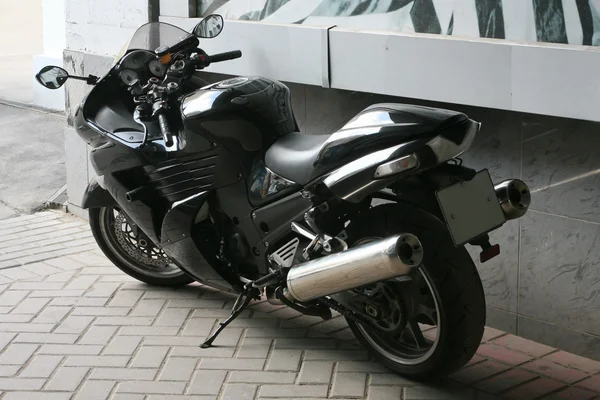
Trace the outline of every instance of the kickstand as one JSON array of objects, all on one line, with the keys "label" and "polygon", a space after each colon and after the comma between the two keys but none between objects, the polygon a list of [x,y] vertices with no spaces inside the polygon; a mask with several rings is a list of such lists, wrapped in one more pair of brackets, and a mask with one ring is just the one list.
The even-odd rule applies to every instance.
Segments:
[{"label": "kickstand", "polygon": [[236,300],[233,307],[230,315],[225,321],[220,323],[218,329],[199,347],[204,348],[209,348],[217,337],[226,327],[229,324],[238,317],[241,313],[248,305],[251,300],[259,293],[257,289],[252,287],[251,285],[247,285],[244,289],[240,294]]}]

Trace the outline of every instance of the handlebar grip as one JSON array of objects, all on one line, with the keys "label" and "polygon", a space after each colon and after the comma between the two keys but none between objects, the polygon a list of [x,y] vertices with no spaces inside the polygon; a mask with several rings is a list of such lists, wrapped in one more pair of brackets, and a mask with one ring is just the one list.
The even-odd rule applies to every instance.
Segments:
[{"label": "handlebar grip", "polygon": [[165,113],[161,113],[159,114],[158,115],[158,119],[162,135],[166,145],[168,147],[172,146],[174,142],[173,141],[172,135],[169,128],[168,121],[166,115],[163,114]]},{"label": "handlebar grip", "polygon": [[236,59],[242,57],[242,53],[239,49],[234,51],[220,53],[213,55],[210,56],[210,62],[212,63],[219,62]]}]

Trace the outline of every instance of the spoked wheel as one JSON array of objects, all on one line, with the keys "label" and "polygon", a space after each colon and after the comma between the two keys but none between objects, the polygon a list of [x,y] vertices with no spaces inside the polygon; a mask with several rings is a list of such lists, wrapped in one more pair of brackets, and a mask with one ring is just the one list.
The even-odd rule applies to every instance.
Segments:
[{"label": "spoked wheel", "polygon": [[89,221],[92,232],[99,246],[106,256],[120,269],[127,274],[141,281],[152,285],[163,286],[183,286],[193,282],[191,278],[169,260],[165,253],[153,243],[140,229],[129,223],[125,214],[118,208],[114,207],[90,208],[89,215]]},{"label": "spoked wheel", "polygon": [[347,229],[349,246],[357,246],[366,242],[404,232],[415,234],[422,242],[424,255],[422,265],[409,276],[390,280],[347,292],[342,295],[353,309],[360,313],[361,319],[347,321],[357,338],[375,357],[388,367],[404,375],[417,379],[427,379],[445,376],[465,365],[475,353],[481,341],[485,325],[485,301],[482,284],[475,266],[467,251],[462,247],[455,247],[443,222],[425,211],[413,206],[403,203],[382,205],[368,210],[351,222]]}]

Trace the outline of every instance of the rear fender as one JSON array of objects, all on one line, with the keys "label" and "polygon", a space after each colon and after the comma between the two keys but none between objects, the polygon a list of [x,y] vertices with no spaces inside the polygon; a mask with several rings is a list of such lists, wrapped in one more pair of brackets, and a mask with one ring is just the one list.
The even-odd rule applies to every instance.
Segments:
[{"label": "rear fender", "polygon": [[94,178],[88,185],[84,194],[82,202],[82,208],[85,209],[106,207],[118,205],[114,199],[108,191],[101,187],[99,183]]},{"label": "rear fender", "polygon": [[417,175],[410,176],[403,180],[397,181],[388,186],[393,191],[396,198],[421,208],[435,215],[444,222],[443,216],[439,207],[435,193],[440,189],[458,181],[470,181],[476,174],[476,170],[461,165],[447,164],[443,164]]}]

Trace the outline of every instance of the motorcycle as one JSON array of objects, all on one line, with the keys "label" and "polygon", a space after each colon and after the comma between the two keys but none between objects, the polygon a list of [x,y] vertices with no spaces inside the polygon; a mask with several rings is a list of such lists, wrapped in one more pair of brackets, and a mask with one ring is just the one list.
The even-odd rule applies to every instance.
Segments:
[{"label": "motorcycle", "polygon": [[528,212],[531,191],[522,180],[510,179],[494,185],[487,170],[477,171],[462,165],[459,155],[468,150],[482,125],[461,112],[402,104],[374,104],[361,111],[336,132],[310,136],[300,132],[292,109],[290,90],[281,82],[261,77],[235,77],[210,84],[202,81],[201,71],[211,64],[241,58],[241,51],[209,55],[199,47],[200,40],[216,37],[225,26],[221,15],[209,15],[189,33],[168,23],[151,22],[139,28],[103,78],[73,76],[59,66],[45,66],[36,76],[39,83],[50,89],[58,89],[69,79],[81,79],[94,86],[74,113],[76,133],[91,147],[91,161],[98,177],[87,186],[82,207],[89,210],[89,225],[100,248],[117,267],[134,278],[152,285],[181,286],[195,281],[239,295],[230,315],[201,346],[209,347],[225,327],[254,299],[267,299],[271,304],[285,305],[304,314],[329,319],[333,310],[342,314],[359,342],[379,361],[396,372],[416,379],[447,375],[465,365],[476,352],[484,332],[486,312],[482,281],[465,245],[480,246],[482,263],[500,254],[500,247],[490,243],[489,233]]}]

